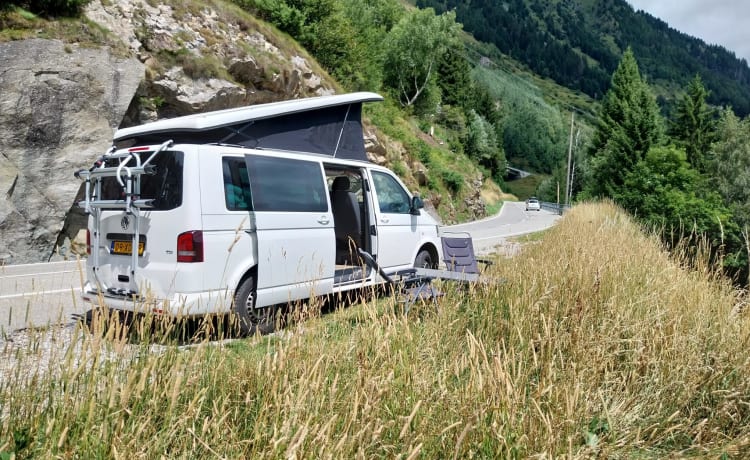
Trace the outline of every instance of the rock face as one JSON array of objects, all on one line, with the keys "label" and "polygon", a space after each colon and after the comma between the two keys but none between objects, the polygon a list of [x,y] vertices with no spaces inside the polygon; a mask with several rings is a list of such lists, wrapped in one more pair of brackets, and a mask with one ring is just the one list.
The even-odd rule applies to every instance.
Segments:
[{"label": "rock face", "polygon": [[85,16],[110,31],[125,43],[134,58],[116,57],[108,48],[92,49],[58,41],[34,39],[0,44],[0,264],[39,262],[69,257],[85,251],[85,216],[73,205],[82,183],[73,177],[74,170],[88,167],[109,147],[114,129],[167,117],[273,101],[334,93],[331,81],[297,50],[283,50],[261,32],[253,18],[236,9],[218,12],[205,5],[199,10],[184,8],[179,1],[172,5],[136,0],[93,0],[87,7]]},{"label": "rock face", "polygon": [[252,17],[239,11],[230,10],[218,12],[207,5],[198,10],[181,8],[178,1],[173,5],[135,0],[113,0],[105,2],[92,1],[85,10],[88,18],[115,32],[148,67],[148,77],[139,90],[139,97],[123,125],[134,125],[161,118],[303,97],[334,94],[333,85],[314,72],[310,63],[296,50],[283,50],[273,43],[273,38],[263,35]]},{"label": "rock face", "polygon": [[31,39],[0,44],[0,263],[19,263],[44,261],[51,257],[65,220],[81,184],[73,175],[74,170],[84,167],[105,150],[115,128],[119,125],[144,75],[144,67],[137,59],[117,58],[106,49],[83,48],[53,40]]}]

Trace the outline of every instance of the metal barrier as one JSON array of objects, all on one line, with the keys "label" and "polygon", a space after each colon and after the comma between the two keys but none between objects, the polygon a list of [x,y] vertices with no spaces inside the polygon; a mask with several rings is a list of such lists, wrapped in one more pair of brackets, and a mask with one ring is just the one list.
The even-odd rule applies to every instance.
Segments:
[{"label": "metal barrier", "polygon": [[560,204],[556,203],[539,201],[541,208],[551,212],[557,213],[559,215],[563,215],[564,211],[570,208],[570,205],[566,205],[561,203]]}]

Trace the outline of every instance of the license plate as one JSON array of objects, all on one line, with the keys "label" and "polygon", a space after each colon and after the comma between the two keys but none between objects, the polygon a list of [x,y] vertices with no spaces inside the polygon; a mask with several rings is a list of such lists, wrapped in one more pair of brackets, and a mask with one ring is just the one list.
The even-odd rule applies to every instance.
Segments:
[{"label": "license plate", "polygon": [[[116,254],[128,255],[132,254],[132,241],[111,241],[111,253]],[[142,256],[145,248],[145,242],[139,242],[138,253],[139,256]]]}]

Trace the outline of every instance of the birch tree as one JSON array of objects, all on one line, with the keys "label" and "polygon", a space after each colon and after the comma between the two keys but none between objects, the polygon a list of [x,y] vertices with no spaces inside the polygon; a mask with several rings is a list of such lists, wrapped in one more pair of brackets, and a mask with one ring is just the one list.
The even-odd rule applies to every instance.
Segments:
[{"label": "birch tree", "polygon": [[437,93],[436,75],[439,60],[450,46],[459,46],[457,37],[461,26],[455,22],[455,12],[448,12],[438,16],[431,7],[423,10],[414,10],[405,15],[390,31],[385,42],[384,81],[387,86],[393,89],[403,106],[412,106],[427,92]]}]

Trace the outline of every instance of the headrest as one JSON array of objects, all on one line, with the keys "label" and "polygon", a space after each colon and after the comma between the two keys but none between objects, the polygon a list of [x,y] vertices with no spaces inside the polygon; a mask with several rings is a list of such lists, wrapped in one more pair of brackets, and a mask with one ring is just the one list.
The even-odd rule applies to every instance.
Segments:
[{"label": "headrest", "polygon": [[332,186],[332,191],[349,191],[350,187],[350,179],[346,176],[339,176],[334,179]]}]

